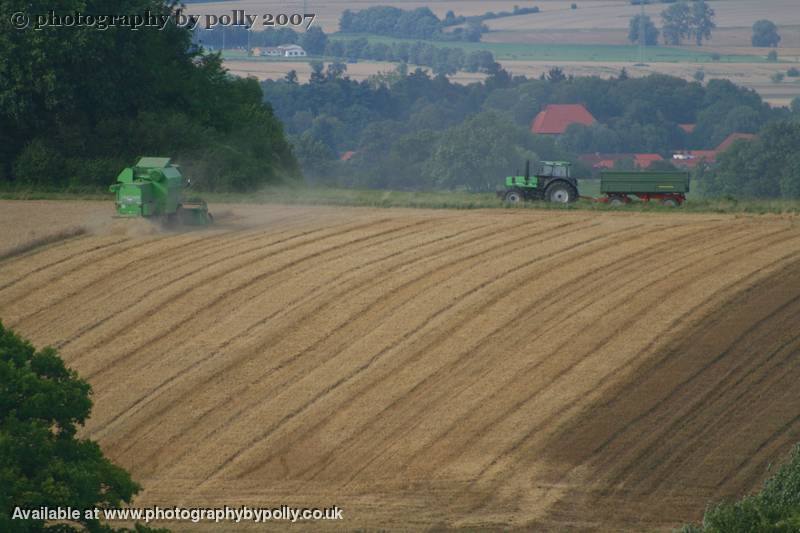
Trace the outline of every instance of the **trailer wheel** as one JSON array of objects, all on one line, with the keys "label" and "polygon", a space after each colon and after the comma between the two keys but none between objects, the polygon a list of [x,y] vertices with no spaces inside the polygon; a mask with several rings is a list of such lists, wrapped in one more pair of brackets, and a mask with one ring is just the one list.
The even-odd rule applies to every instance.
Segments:
[{"label": "trailer wheel", "polygon": [[517,204],[522,202],[523,198],[521,194],[517,191],[512,191],[507,192],[504,196],[504,202],[511,204]]},{"label": "trailer wheel", "polygon": [[577,198],[577,191],[572,187],[564,183],[554,183],[547,188],[546,195],[547,200],[552,203],[569,203],[575,201]]},{"label": "trailer wheel", "polygon": [[619,196],[613,196],[609,199],[608,204],[613,207],[620,207],[626,205],[627,203],[623,197]]},{"label": "trailer wheel", "polygon": [[678,201],[676,199],[672,198],[666,198],[661,201],[661,205],[668,207],[677,207],[680,205]]}]

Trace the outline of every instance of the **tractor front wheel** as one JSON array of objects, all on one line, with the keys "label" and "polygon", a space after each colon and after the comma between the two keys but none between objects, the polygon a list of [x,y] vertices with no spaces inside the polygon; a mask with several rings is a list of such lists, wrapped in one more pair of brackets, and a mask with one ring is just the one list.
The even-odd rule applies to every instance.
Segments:
[{"label": "tractor front wheel", "polygon": [[564,183],[556,183],[547,188],[546,195],[547,200],[552,203],[561,203],[566,204],[575,201],[577,198],[577,191],[569,185]]},{"label": "tractor front wheel", "polygon": [[523,200],[522,194],[518,191],[513,190],[505,193],[504,197],[504,202],[510,204],[520,204]]}]

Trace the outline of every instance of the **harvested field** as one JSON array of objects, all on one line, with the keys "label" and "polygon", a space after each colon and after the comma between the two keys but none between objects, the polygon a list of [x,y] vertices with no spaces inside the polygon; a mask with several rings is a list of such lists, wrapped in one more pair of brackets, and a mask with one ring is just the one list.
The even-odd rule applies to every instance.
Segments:
[{"label": "harvested field", "polygon": [[[109,457],[130,470],[145,488],[136,506],[301,505],[343,507],[345,522],[309,524],[303,528],[414,530],[433,527],[532,528],[551,530],[664,530],[700,517],[709,500],[738,496],[759,486],[769,463],[780,460],[800,437],[800,399],[795,392],[800,370],[800,217],[514,210],[460,211],[235,205],[211,208],[226,214],[214,229],[184,232],[98,231],[49,245],[0,261],[0,319],[39,345],[50,344],[94,387],[95,408],[83,434],[98,440]],[[24,202],[0,202],[6,217],[1,233],[30,206]],[[174,523],[175,530],[205,528]]]}]

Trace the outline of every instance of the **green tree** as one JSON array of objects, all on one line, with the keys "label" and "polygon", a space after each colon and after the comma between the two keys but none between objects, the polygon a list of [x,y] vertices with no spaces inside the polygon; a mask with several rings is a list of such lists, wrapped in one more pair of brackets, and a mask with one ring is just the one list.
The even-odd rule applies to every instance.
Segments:
[{"label": "green tree", "polygon": [[[648,46],[654,46],[658,44],[659,31],[649,16],[644,15],[645,43]],[[632,43],[640,43],[640,31],[642,15],[636,15],[630,19],[628,38]]]},{"label": "green tree", "polygon": [[302,35],[300,39],[300,44],[306,51],[309,55],[320,55],[324,54],[328,40],[327,36],[322,29],[317,26],[312,26],[304,33]]},{"label": "green tree", "polygon": [[751,40],[752,46],[757,47],[777,47],[781,39],[780,35],[778,33],[778,29],[774,22],[764,19],[762,19],[753,24],[752,31],[753,32]]},{"label": "green tree", "polygon": [[800,531],[800,445],[794,447],[787,463],[780,467],[774,475],[765,481],[762,490],[755,494],[747,496],[737,502],[725,502],[712,506],[706,512],[701,525],[685,525],[682,531],[688,533],[738,533],[761,532],[793,532]]},{"label": "green tree", "polygon": [[478,114],[460,124],[444,132],[436,148],[425,166],[425,173],[433,183],[443,188],[466,187],[473,190],[484,190],[493,188],[498,176],[520,165],[526,159],[536,160],[538,156],[532,149],[532,136],[527,129],[514,125],[507,115],[493,111],[487,111]]},{"label": "green tree", "polygon": [[[103,525],[97,520],[83,516],[75,522],[48,525],[45,521],[12,519],[14,508],[33,509],[41,507],[71,507],[75,509],[116,508],[130,501],[140,488],[125,471],[108,460],[94,441],[76,437],[77,429],[88,417],[92,406],[90,385],[66,367],[53,348],[38,350],[0,323],[0,531],[50,531],[64,533],[78,531],[119,531]],[[139,526],[137,530],[146,532],[150,529]]]},{"label": "green tree", "polygon": [[714,10],[707,4],[705,0],[696,0],[692,5],[690,19],[690,33],[698,46],[702,45],[703,40],[710,40],[712,31],[716,26],[713,20],[715,15]]},{"label": "green tree", "polygon": [[799,117],[800,115],[800,97],[796,97],[791,101],[790,108],[793,113],[798,115]]},{"label": "green tree", "polygon": [[[0,18],[0,122],[3,144],[0,174],[26,182],[40,181],[30,169],[50,167],[53,186],[73,182],[96,184],[83,168],[107,161],[103,184],[111,183],[119,169],[143,154],[168,155],[182,163],[194,162],[197,166],[216,167],[213,157],[227,150],[245,129],[248,133],[248,150],[238,149],[237,158],[253,169],[257,160],[261,165],[257,173],[243,177],[238,183],[257,183],[273,179],[297,179],[297,168],[279,122],[264,103],[258,82],[231,78],[224,70],[219,55],[204,55],[192,43],[191,31],[168,23],[164,29],[111,27],[103,32],[91,27],[20,29],[12,28],[9,16]],[[81,13],[98,15],[108,13],[108,3],[97,0],[70,0],[54,4],[43,1],[0,0],[0,13],[25,12],[32,16],[53,11],[58,15]],[[149,10],[154,15],[172,16],[176,3],[157,0],[121,0],[113,4],[116,13],[142,13]],[[138,134],[149,113],[171,119],[154,123],[146,134]],[[209,172],[203,182],[210,188],[220,187],[224,180],[216,172]],[[49,150],[43,163],[31,160],[42,146]],[[183,123],[184,131],[168,136],[167,128]],[[170,139],[167,145],[152,146],[154,137]],[[109,131],[120,132],[112,138],[105,134]]]},{"label": "green tree", "polygon": [[683,38],[687,38],[691,36],[692,27],[691,16],[691,11],[688,4],[683,0],[670,6],[661,13],[662,23],[662,34],[666,44],[673,45],[680,45]]},{"label": "green tree", "polygon": [[693,79],[700,83],[704,82],[705,76],[705,71],[702,69],[698,69],[693,75]]},{"label": "green tree", "polygon": [[710,192],[730,195],[735,197],[788,198],[797,198],[800,193],[800,168],[795,148],[800,145],[800,122],[787,121],[769,123],[754,141],[738,141],[719,156],[719,167],[710,185]]}]

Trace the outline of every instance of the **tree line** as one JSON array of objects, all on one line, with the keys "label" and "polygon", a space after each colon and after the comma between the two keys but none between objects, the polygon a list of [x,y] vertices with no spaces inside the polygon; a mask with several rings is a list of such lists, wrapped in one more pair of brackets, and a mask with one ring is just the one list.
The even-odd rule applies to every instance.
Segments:
[{"label": "tree line", "polygon": [[[671,5],[661,13],[661,31],[657,28],[649,16],[638,14],[630,19],[628,38],[631,42],[639,43],[641,39],[640,33],[644,28],[644,39],[646,45],[653,46],[658,44],[659,34],[663,35],[664,43],[670,45],[681,45],[684,39],[694,40],[699,47],[705,40],[709,40],[716,25],[714,21],[715,11],[709,6],[705,0],[695,0],[690,3],[682,0]],[[640,4],[642,1],[636,1],[631,4]]]},{"label": "tree line", "polygon": [[539,13],[539,8],[535,6],[527,7],[514,6],[513,11],[487,12],[481,15],[471,16],[457,15],[450,9],[442,20],[426,7],[409,10],[388,6],[373,6],[359,11],[345,10],[340,17],[339,26],[342,33],[362,33],[403,38],[415,38],[419,39],[468,41],[475,42],[481,40],[481,35],[490,30],[483,23],[484,21],[507,17]]},{"label": "tree line", "polygon": [[488,30],[479,20],[467,20],[466,28],[462,27],[456,28],[452,31],[445,31],[446,27],[452,25],[456,18],[453,14],[447,22],[437,17],[427,6],[411,10],[406,10],[390,6],[373,6],[359,11],[345,10],[340,17],[339,26],[341,32],[350,33],[360,33],[403,38],[410,38],[432,40],[456,40],[479,41],[482,33]]},{"label": "tree line", "polygon": [[[591,174],[578,160],[578,154],[601,152],[655,152],[669,159],[673,153],[687,149],[713,149],[732,132],[759,133],[768,123],[800,117],[800,112],[771,108],[753,91],[724,80],[711,80],[706,86],[663,74],[633,79],[623,75],[610,79],[565,76],[558,68],[540,79],[512,76],[500,68],[482,82],[462,86],[441,75],[432,76],[421,70],[409,71],[403,64],[395,70],[360,82],[347,78],[346,65],[333,63],[325,70],[318,64],[309,83],[298,84],[296,78],[263,82],[265,96],[285,124],[308,181],[333,185],[373,187],[493,189],[502,175],[518,170],[525,158],[573,160],[580,175]],[[532,118],[549,103],[583,103],[599,122],[593,126],[571,125],[560,139],[530,133]],[[697,124],[691,135],[678,126],[684,123]],[[347,162],[338,160],[343,152],[355,152]],[[767,194],[783,194],[772,189]]]},{"label": "tree line", "polygon": [[[264,99],[258,81],[228,77],[217,55],[202,54],[192,43],[192,33],[169,23],[164,30],[115,28],[99,31],[92,28],[44,28],[39,31],[19,31],[11,27],[8,16],[0,18],[0,183],[6,186],[65,187],[103,187],[140,155],[169,155],[181,162],[197,183],[209,189],[250,190],[264,184],[298,180],[299,170],[281,125]],[[121,12],[171,15],[171,8],[157,0],[123,0],[114,5]],[[56,13],[103,12],[103,4],[74,1],[60,3]],[[27,3],[29,13],[44,13],[54,9],[52,3],[37,0]],[[16,1],[0,0],[0,13],[15,12]]]}]

